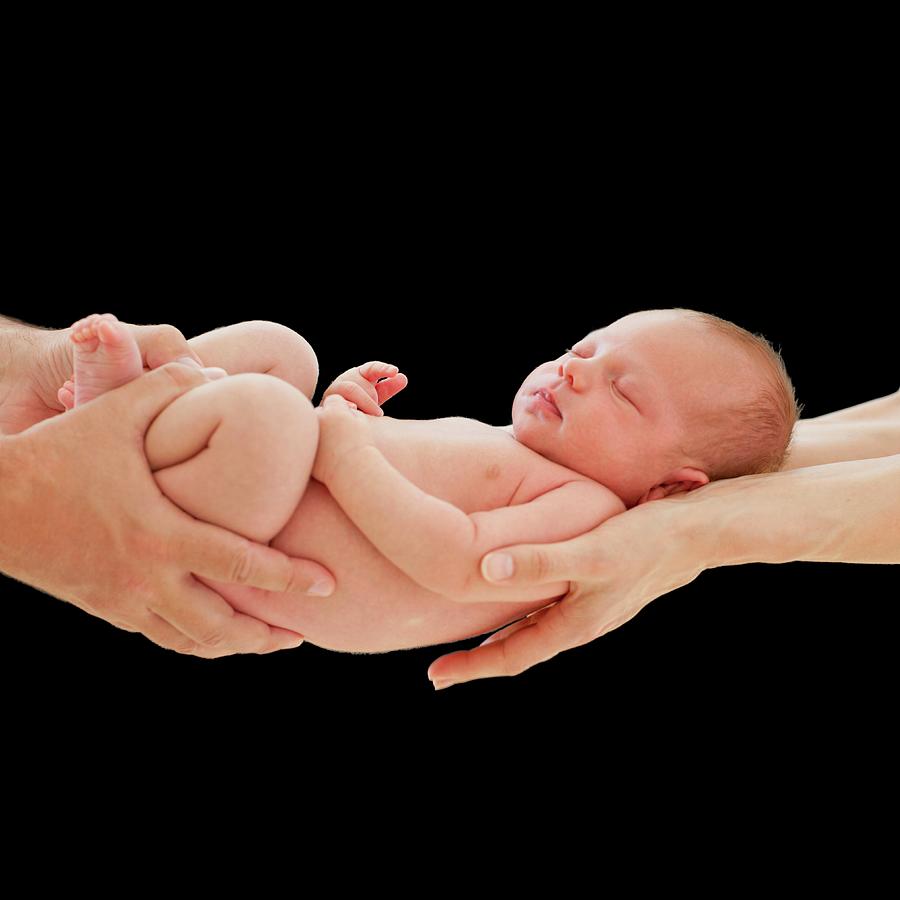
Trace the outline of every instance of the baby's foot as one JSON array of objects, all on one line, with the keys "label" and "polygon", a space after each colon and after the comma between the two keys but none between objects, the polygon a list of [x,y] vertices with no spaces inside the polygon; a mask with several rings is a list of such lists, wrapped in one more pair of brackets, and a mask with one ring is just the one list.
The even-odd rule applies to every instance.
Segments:
[{"label": "baby's foot", "polygon": [[112,314],[93,314],[73,324],[70,337],[73,343],[74,371],[73,381],[67,381],[58,393],[58,398],[67,410],[82,405],[103,394],[133,380],[143,374],[143,363],[140,349],[130,330]]},{"label": "baby's foot", "polygon": [[71,410],[75,404],[75,396],[74,373],[71,378],[65,382],[62,388],[58,390],[57,398],[64,407],[66,411]]}]

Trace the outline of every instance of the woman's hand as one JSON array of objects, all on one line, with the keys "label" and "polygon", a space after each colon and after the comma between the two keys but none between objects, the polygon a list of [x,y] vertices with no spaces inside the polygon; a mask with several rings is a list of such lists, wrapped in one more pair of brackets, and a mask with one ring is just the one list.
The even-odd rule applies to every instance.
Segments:
[{"label": "woman's hand", "polygon": [[380,406],[407,386],[408,378],[393,365],[377,361],[373,361],[351,369],[339,376],[324,392],[320,404],[321,408],[329,396],[337,395],[354,404],[363,413],[375,416],[384,415]]},{"label": "woman's hand", "polygon": [[703,489],[642,504],[606,520],[595,529],[566,542],[510,547],[501,551],[514,559],[514,575],[503,579],[487,578],[487,562],[500,554],[496,550],[482,558],[481,571],[486,580],[507,585],[531,586],[570,580],[570,592],[565,597],[492,634],[475,649],[450,653],[435,660],[427,671],[437,689],[474,679],[516,675],[564,651],[590,642],[627,622],[652,600],[693,581],[708,565],[708,556],[701,545],[691,541],[685,524],[686,500],[702,493]]},{"label": "woman's hand", "polygon": [[316,408],[319,426],[318,446],[312,472],[312,477],[324,484],[328,484],[344,457],[360,448],[374,445],[365,414],[359,411],[355,404],[338,395],[332,395],[324,399],[322,406]]}]

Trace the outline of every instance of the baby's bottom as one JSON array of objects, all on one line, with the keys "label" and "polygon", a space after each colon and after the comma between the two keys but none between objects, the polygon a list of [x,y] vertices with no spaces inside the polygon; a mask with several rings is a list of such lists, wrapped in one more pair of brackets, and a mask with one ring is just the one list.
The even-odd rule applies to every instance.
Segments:
[{"label": "baby's bottom", "polygon": [[175,399],[152,423],[145,436],[145,453],[160,489],[182,509],[201,520],[221,526],[257,542],[267,544],[281,531],[290,519],[306,489],[315,458],[318,441],[318,419],[310,400],[295,387],[269,374],[242,373],[205,384]]}]

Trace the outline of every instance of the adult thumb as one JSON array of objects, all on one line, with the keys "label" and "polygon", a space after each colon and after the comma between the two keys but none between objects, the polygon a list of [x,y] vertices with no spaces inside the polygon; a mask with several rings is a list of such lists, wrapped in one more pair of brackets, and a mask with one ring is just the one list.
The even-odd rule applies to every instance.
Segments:
[{"label": "adult thumb", "polygon": [[104,395],[91,403],[105,400],[122,403],[128,409],[128,418],[133,425],[140,428],[142,435],[146,430],[154,418],[176,398],[192,389],[207,383],[210,379],[203,370],[195,366],[174,362],[170,362],[142,375],[127,384]]},{"label": "adult thumb", "polygon": [[568,580],[570,575],[561,571],[564,561],[552,543],[539,545],[522,545],[488,553],[482,558],[481,567],[482,576],[489,582],[507,585],[526,585]]}]

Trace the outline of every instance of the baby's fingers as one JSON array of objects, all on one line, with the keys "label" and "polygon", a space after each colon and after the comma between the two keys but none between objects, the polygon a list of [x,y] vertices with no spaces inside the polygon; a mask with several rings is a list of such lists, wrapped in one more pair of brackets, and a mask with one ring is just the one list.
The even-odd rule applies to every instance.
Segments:
[{"label": "baby's fingers", "polygon": [[358,367],[360,374],[369,381],[374,381],[379,378],[392,376],[397,374],[399,370],[397,366],[378,361],[370,361]]},{"label": "baby's fingers", "polygon": [[339,382],[341,389],[340,397],[341,395],[347,402],[352,404],[362,412],[369,415],[378,416],[383,415],[376,399],[371,397],[362,386],[353,382],[345,381]]},{"label": "baby's fingers", "polygon": [[403,372],[398,374],[374,385],[378,394],[379,402],[382,404],[405,388],[408,384],[408,378]]}]

